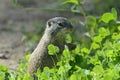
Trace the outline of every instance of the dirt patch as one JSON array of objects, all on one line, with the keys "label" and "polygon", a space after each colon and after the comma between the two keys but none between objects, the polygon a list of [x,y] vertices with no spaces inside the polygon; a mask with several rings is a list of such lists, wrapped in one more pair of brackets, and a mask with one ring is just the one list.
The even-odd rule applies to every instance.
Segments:
[{"label": "dirt patch", "polygon": [[23,57],[25,56],[25,46],[22,42],[21,40],[23,35],[23,34],[19,32],[15,32],[11,31],[13,32],[9,31],[0,31],[0,63],[1,65],[5,65],[9,67],[10,71],[12,69],[16,69],[18,65],[19,60]]},{"label": "dirt patch", "polygon": [[32,28],[33,24],[37,21],[36,17],[39,15],[35,15],[33,11],[33,13],[29,13],[23,10],[19,9],[18,9],[14,6],[13,5],[10,1],[11,0],[0,0],[0,65],[4,65],[8,66],[10,70],[13,70],[17,68],[19,64],[18,65],[19,60],[23,58],[26,54],[25,53],[25,49],[26,49],[25,45],[22,41],[22,39],[24,35],[22,32],[22,29],[24,25],[25,30],[29,32],[30,32],[34,29]]},{"label": "dirt patch", "polygon": [[24,56],[24,47],[25,47],[21,40],[23,35],[23,34],[19,32],[15,32],[11,31],[13,32],[7,31],[1,31],[0,34],[0,53],[1,55],[2,53],[1,58],[11,59],[15,60],[19,60],[20,58],[20,57]]}]

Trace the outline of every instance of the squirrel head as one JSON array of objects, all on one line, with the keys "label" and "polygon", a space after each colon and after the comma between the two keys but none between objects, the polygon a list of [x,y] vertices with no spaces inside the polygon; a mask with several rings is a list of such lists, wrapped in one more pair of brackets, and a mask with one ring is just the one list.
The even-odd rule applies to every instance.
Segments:
[{"label": "squirrel head", "polygon": [[55,35],[62,30],[67,29],[72,29],[73,27],[71,23],[66,19],[68,18],[60,17],[57,17],[50,19],[47,21],[46,28],[45,32],[49,34],[54,36]]}]

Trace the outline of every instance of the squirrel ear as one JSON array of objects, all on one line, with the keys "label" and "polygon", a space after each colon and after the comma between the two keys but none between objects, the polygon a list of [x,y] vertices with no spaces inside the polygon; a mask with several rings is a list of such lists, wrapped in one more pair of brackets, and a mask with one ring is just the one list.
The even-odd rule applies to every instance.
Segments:
[{"label": "squirrel ear", "polygon": [[47,23],[49,28],[50,26],[51,28],[51,21],[48,21]]},{"label": "squirrel ear", "polygon": [[55,23],[54,21],[48,21],[47,23],[48,27],[52,27],[50,26]]}]

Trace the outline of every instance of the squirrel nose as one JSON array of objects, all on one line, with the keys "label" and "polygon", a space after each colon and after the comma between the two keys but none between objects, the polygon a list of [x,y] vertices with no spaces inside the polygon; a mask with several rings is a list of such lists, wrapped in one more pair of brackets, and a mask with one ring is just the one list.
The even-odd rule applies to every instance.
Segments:
[{"label": "squirrel nose", "polygon": [[65,24],[67,28],[73,28],[73,26],[70,22],[66,22],[66,24]]},{"label": "squirrel nose", "polygon": [[72,24],[69,22],[63,22],[58,24],[60,25],[64,28],[73,28]]}]

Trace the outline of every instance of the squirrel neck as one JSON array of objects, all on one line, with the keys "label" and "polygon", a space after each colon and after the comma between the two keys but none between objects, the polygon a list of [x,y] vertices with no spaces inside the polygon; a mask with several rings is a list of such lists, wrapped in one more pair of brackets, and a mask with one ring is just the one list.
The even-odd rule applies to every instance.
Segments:
[{"label": "squirrel neck", "polygon": [[[47,64],[50,64],[50,66],[52,62],[50,62],[49,56],[47,53],[47,48],[50,43],[51,43],[51,41],[53,38],[50,34],[46,33],[44,33],[43,37],[41,39],[36,48],[31,55],[31,57],[28,63],[28,71],[32,77],[35,71],[36,72],[38,68],[44,68],[42,67],[47,66]],[[49,61],[47,61],[48,59]]]},{"label": "squirrel neck", "polygon": [[[44,33],[44,34],[39,42],[38,46],[36,47],[35,51],[39,52],[40,51],[41,54],[45,52],[41,52],[42,51],[46,51],[47,49],[48,46],[51,42],[53,38],[50,34],[46,33]],[[40,50],[42,49],[46,49],[46,50]]]}]

